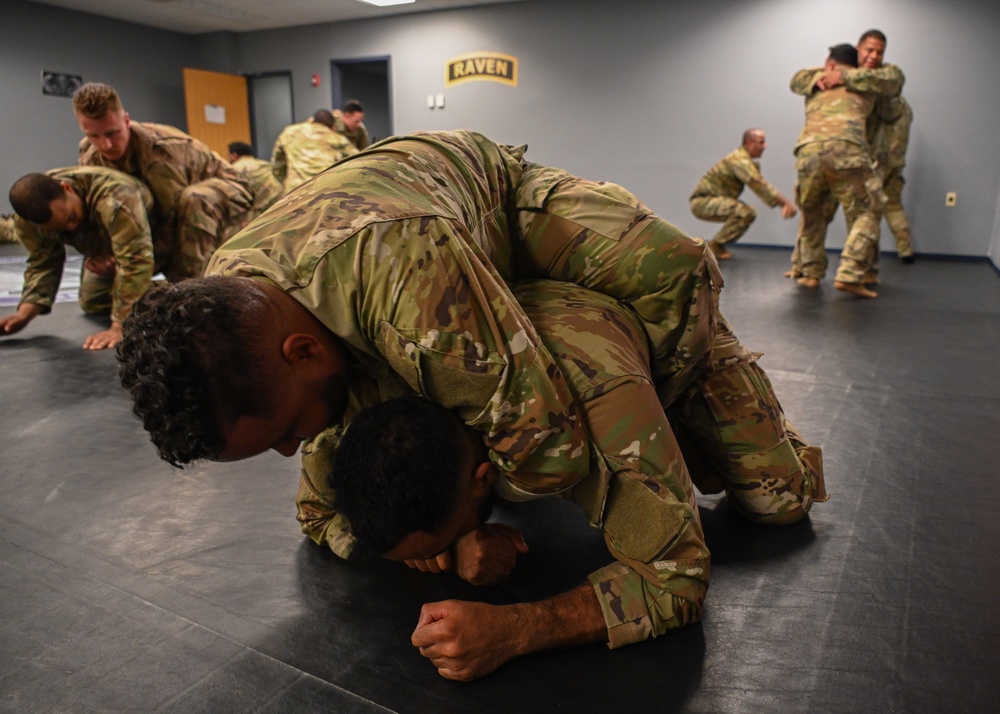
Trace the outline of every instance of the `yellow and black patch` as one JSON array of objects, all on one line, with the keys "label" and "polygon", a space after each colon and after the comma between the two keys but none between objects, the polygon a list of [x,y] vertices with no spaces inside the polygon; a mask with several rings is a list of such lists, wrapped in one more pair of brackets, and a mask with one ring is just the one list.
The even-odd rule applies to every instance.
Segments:
[{"label": "yellow and black patch", "polygon": [[518,70],[518,60],[514,57],[492,52],[475,52],[456,57],[448,61],[446,67],[446,86],[451,86],[459,83],[473,81],[495,81],[513,86],[517,86]]}]

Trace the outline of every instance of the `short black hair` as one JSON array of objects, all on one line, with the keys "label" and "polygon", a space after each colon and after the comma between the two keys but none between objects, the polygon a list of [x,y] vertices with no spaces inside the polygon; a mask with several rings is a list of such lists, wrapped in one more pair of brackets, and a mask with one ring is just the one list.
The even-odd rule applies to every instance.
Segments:
[{"label": "short black hair", "polygon": [[228,145],[228,151],[237,155],[238,156],[253,156],[253,149],[247,142],[235,141]]},{"label": "short black hair", "polygon": [[829,57],[839,64],[846,65],[852,67],[858,67],[858,54],[857,49],[854,45],[843,43],[829,48]]},{"label": "short black hair", "polygon": [[123,337],[117,348],[120,382],[133,398],[133,411],[142,421],[161,458],[177,467],[202,459],[217,459],[224,446],[224,429],[243,415],[266,415],[273,389],[273,380],[259,367],[262,348],[258,343],[259,327],[269,316],[263,292],[250,280],[232,277],[211,276],[153,287],[135,302],[123,325]]},{"label": "short black hair", "polygon": [[24,176],[16,181],[11,187],[9,194],[9,200],[15,212],[25,220],[35,224],[42,225],[48,223],[52,217],[50,205],[53,200],[60,199],[65,196],[64,190],[60,181],[43,173],[32,173]]},{"label": "short black hair", "polygon": [[314,121],[328,127],[332,128],[335,123],[334,117],[331,111],[326,109],[319,109],[314,113],[313,118]]},{"label": "short black hair", "polygon": [[880,30],[876,29],[870,29],[861,35],[858,41],[859,45],[863,43],[866,39],[873,38],[878,39],[884,43],[888,43],[886,37]]},{"label": "short black hair", "polygon": [[406,536],[414,532],[435,533],[447,523],[456,511],[461,470],[469,461],[465,453],[464,425],[452,412],[422,397],[405,397],[380,403],[363,410],[350,422],[339,443],[327,482],[335,492],[334,507],[349,520],[355,542],[349,559],[358,560],[382,555],[391,550]]},{"label": "short black hair", "polygon": [[364,110],[363,106],[357,99],[353,99],[346,101],[342,108],[342,113],[348,113],[363,112]]}]

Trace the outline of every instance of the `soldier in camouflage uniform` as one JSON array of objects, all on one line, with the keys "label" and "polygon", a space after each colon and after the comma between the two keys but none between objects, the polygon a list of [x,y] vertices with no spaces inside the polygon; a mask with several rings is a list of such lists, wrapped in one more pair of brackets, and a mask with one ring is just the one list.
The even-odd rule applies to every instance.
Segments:
[{"label": "soldier in camouflage uniform", "polygon": [[[588,180],[523,160],[524,147],[501,146],[474,132],[438,132],[391,138],[339,163],[281,201],[216,252],[205,278],[152,290],[140,300],[126,324],[119,355],[121,379],[162,458],[178,466],[199,459],[238,460],[272,449],[289,456],[330,426],[344,423],[364,405],[415,392],[449,409],[481,435],[490,460],[502,473],[505,498],[533,498],[566,491],[591,474],[589,442],[571,387],[507,285],[516,279],[542,277],[572,282],[619,299],[634,312],[649,340],[651,369],[659,403],[678,410],[692,426],[747,395],[761,405],[777,403],[753,356],[736,340],[717,309],[722,280],[715,260],[703,241],[689,238],[658,217],[622,187]],[[814,483],[819,464],[785,430],[780,451],[745,438],[737,455],[720,449],[711,455],[717,470],[752,468],[778,455],[790,482]],[[756,518],[779,521],[791,507],[782,494],[768,493],[765,498],[738,501]],[[702,380],[715,367],[747,367],[745,383],[706,393]],[[704,444],[731,441],[692,427],[692,435]],[[735,493],[766,487],[759,473],[752,488],[731,485]],[[759,417],[781,419],[766,405]]]},{"label": "soldier in camouflage uniform", "polygon": [[356,100],[348,100],[342,110],[333,109],[332,113],[334,120],[334,129],[349,139],[354,146],[360,151],[366,149],[370,144],[369,134],[363,122],[364,112],[363,106]]},{"label": "soldier in camouflage uniform", "polygon": [[19,241],[17,232],[14,221],[14,215],[2,215],[0,218],[0,244],[7,243],[18,243]]},{"label": "soldier in camouflage uniform", "polygon": [[763,178],[760,172],[759,159],[766,147],[766,136],[762,129],[749,129],[743,133],[742,145],[713,166],[699,182],[690,198],[690,207],[695,216],[705,220],[725,223],[708,244],[718,259],[727,259],[731,257],[725,246],[738,240],[746,231],[757,215],[755,209],[738,199],[746,184],[770,207],[782,206],[782,218],[792,218],[798,213],[794,205]]},{"label": "soldier in camouflage uniform", "polygon": [[[563,490],[588,472],[580,452],[585,440],[564,382],[529,324],[504,284],[516,278],[547,277],[571,281],[623,300],[640,316],[653,348],[653,370],[662,385],[661,402],[670,404],[709,362],[717,333],[725,324],[718,312],[718,292],[723,282],[716,263],[702,240],[690,238],[658,217],[620,186],[592,182],[521,159],[525,147],[505,147],[472,132],[439,132],[391,138],[339,163],[260,217],[216,253],[207,275],[245,276],[277,286],[342,341],[364,373],[385,391],[400,381],[453,409],[490,438],[494,461],[505,470],[542,474],[553,491]],[[135,359],[155,358],[155,345],[137,340]],[[737,343],[728,347],[730,359],[749,363],[753,357]],[[183,302],[189,286],[180,285],[169,299]],[[465,366],[474,371],[474,379],[463,376]]]},{"label": "soldier in camouflage uniform", "polygon": [[[610,298],[568,283],[531,280],[513,285],[511,290],[567,380],[581,408],[589,437],[590,475],[562,494],[583,508],[592,526],[604,529],[608,547],[618,561],[590,575],[587,586],[602,616],[604,637],[612,648],[654,637],[698,619],[709,582],[709,554],[702,534],[692,482],[704,491],[714,490],[713,483],[725,484],[733,504],[753,520],[768,523],[792,523],[804,517],[815,500],[825,500],[819,450],[805,445],[785,420],[764,375],[756,365],[714,365],[672,406],[669,423],[652,382],[645,335],[635,315]],[[346,559],[356,552],[350,514],[370,512],[376,503],[380,515],[361,520],[370,539],[368,553],[407,561],[413,568],[454,571],[476,585],[494,584],[507,575],[515,560],[518,535],[492,524],[475,533],[481,522],[466,522],[462,533],[417,526],[412,530],[435,534],[435,544],[422,553],[407,544],[407,519],[383,504],[396,503],[412,512],[415,501],[404,492],[415,487],[436,493],[433,481],[426,485],[417,477],[428,452],[449,455],[457,472],[468,465],[460,438],[434,445],[434,411],[424,399],[398,417],[400,424],[385,432],[397,401],[384,402],[375,413],[358,415],[341,440],[342,428],[330,429],[305,446],[298,503],[303,532]],[[507,488],[508,478],[486,464],[484,488],[504,498],[525,499],[524,492]],[[497,544],[502,553],[463,562],[469,551],[450,536]],[[689,455],[692,448],[714,455],[720,467],[688,472],[687,458],[702,468],[706,463]],[[456,475],[438,462],[428,465],[434,481]],[[696,436],[685,439],[685,454],[670,427]],[[336,488],[350,488],[344,514]],[[437,503],[427,511],[450,517],[447,505]],[[748,444],[767,453],[763,458],[747,454]],[[362,494],[350,487],[363,471]],[[417,433],[406,435],[410,421]],[[478,502],[471,509],[481,515]]]},{"label": "soldier in camouflage uniform", "polygon": [[333,129],[334,124],[333,115],[328,110],[320,110],[308,121],[288,126],[280,133],[273,148],[272,157],[273,170],[277,179],[282,182],[285,194],[328,168],[342,158],[357,153],[357,149],[347,138]]},{"label": "soldier in camouflage uniform", "polygon": [[798,180],[796,188],[797,200],[802,216],[793,259],[793,268],[785,274],[807,287],[816,288],[826,272],[825,240],[827,227],[837,203],[844,207],[848,233],[835,280],[835,288],[866,298],[878,297],[863,284],[878,246],[878,226],[884,201],[880,182],[874,171],[867,141],[865,124],[877,95],[898,90],[902,78],[886,77],[871,70],[857,68],[857,49],[850,45],[843,44],[832,48],[824,68],[802,70],[792,78],[791,91],[806,96],[806,122],[796,146]]},{"label": "soldier in camouflage uniform", "polygon": [[253,206],[247,215],[247,221],[251,220],[261,214],[277,201],[283,192],[282,184],[275,176],[273,172],[273,166],[270,162],[254,157],[252,147],[244,142],[233,142],[228,145],[230,163],[250,190],[254,198]]},{"label": "soldier in camouflage uniform", "polygon": [[[878,96],[873,112],[868,117],[867,131],[877,172],[882,182],[886,203],[883,215],[895,239],[898,255],[903,263],[912,264],[914,260],[910,236],[910,226],[901,202],[901,196],[904,184],[902,175],[912,119],[912,111],[900,92]],[[897,66],[883,62],[886,40],[885,35],[878,30],[869,30],[862,35],[857,45],[860,66],[877,71],[887,76],[898,77],[901,90],[904,74]]]},{"label": "soldier in camouflage uniform", "polygon": [[172,281],[201,275],[214,249],[245,223],[254,199],[233,168],[208,146],[173,127],[159,124],[131,121],[113,87],[98,83],[87,83],[74,94],[74,109],[85,138],[80,145],[79,165],[114,168],[141,179],[151,188],[155,203],[152,217],[156,232],[157,245],[168,248],[167,252],[157,255],[166,277]]},{"label": "soldier in camouflage uniform", "polygon": [[0,331],[9,334],[19,331],[38,315],[50,312],[60,283],[68,244],[85,256],[79,296],[80,307],[88,314],[111,314],[111,327],[107,330],[88,336],[83,346],[87,349],[112,348],[121,340],[122,324],[135,300],[150,287],[153,275],[160,270],[154,263],[154,246],[147,214],[154,207],[151,192],[141,181],[115,170],[98,167],[74,167],[51,170],[45,174],[30,174],[18,180],[11,189],[11,202],[19,215],[15,220],[18,235],[29,252],[21,300],[16,312],[0,320]]}]

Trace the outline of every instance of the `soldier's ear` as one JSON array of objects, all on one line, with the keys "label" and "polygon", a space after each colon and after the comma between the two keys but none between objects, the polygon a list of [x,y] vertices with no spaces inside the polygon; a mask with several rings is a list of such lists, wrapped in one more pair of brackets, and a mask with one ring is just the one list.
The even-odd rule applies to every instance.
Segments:
[{"label": "soldier's ear", "polygon": [[473,475],[472,489],[470,495],[474,498],[483,498],[491,492],[498,477],[498,472],[496,467],[490,460],[476,465]]},{"label": "soldier's ear", "polygon": [[284,338],[281,348],[282,357],[290,364],[294,365],[314,361],[320,356],[323,348],[318,339],[309,333],[292,333]]}]

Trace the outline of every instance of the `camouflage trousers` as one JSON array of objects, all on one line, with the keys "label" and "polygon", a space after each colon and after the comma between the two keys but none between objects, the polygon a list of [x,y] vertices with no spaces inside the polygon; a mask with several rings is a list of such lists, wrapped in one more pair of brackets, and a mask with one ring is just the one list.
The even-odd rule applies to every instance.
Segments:
[{"label": "camouflage trousers", "polygon": [[[611,416],[596,417],[594,403],[587,404],[588,419],[595,434],[594,419],[621,420],[623,409],[636,416],[636,423],[668,419],[671,429],[654,454],[643,453],[642,473],[656,468],[676,486],[669,495],[679,506],[690,505],[690,516],[680,528],[663,528],[664,518],[631,518],[633,529],[659,529],[664,547],[642,561],[616,553],[616,538],[605,527],[608,545],[619,561],[589,576],[608,626],[611,648],[654,637],[699,618],[710,578],[709,558],[691,485],[706,493],[726,492],[730,504],[752,521],[772,525],[792,524],[804,518],[816,501],[827,501],[820,448],[806,443],[785,416],[766,375],[753,358],[735,360],[730,356],[738,340],[720,316],[719,349],[713,351],[713,367],[666,409],[638,389],[626,397],[617,388],[608,394],[619,402],[606,408]],[[622,452],[617,444],[601,445],[605,454]]]},{"label": "camouflage trousers", "polygon": [[905,182],[902,175],[903,167],[888,167],[882,179],[886,203],[883,215],[894,237],[898,254],[901,257],[912,256],[913,252],[910,239],[910,226],[901,201],[901,196]]},{"label": "camouflage trousers", "polygon": [[651,360],[654,379],[663,384],[662,400],[669,403],[708,363],[716,327],[719,291],[724,283],[716,261],[703,240],[692,238],[654,214],[631,193],[614,184],[584,180],[557,169],[527,163],[514,197],[517,231],[512,247],[513,276],[517,280],[541,278],[571,282],[617,299],[632,309],[642,322],[651,346]]},{"label": "camouflage trousers", "polygon": [[113,299],[112,295],[114,286],[115,275],[101,276],[83,267],[81,274],[81,279],[79,291],[79,305],[86,314],[107,314],[111,312]]},{"label": "camouflage trousers", "polygon": [[806,443],[785,416],[769,380],[752,354],[748,360],[734,360],[726,356],[726,344],[738,340],[722,319],[718,341],[719,349],[713,352],[714,369],[669,407],[667,413],[678,437],[694,483],[702,493],[726,492],[731,504],[752,521],[772,525],[784,525],[799,521],[808,513],[813,502],[827,500],[820,448]]},{"label": "camouflage trousers", "polygon": [[[79,306],[85,314],[97,315],[110,314],[114,305],[114,293],[117,276],[115,273],[105,276],[99,275],[89,270],[84,266],[81,270],[81,278],[78,299]],[[131,303],[120,307],[121,314],[111,316],[117,322],[123,322],[131,308]],[[154,265],[153,271],[154,275],[159,272],[159,267]]]},{"label": "camouflage trousers", "polygon": [[844,208],[848,234],[840,259],[836,280],[847,283],[861,284],[878,250],[880,216],[885,202],[880,181],[873,168],[868,153],[863,147],[844,141],[833,140],[806,144],[797,150],[797,167],[796,202],[801,212],[800,226],[793,258],[793,269],[806,277],[821,279],[826,275],[827,261],[825,249],[827,226],[838,204]]},{"label": "camouflage trousers", "polygon": [[172,282],[202,275],[215,249],[245,225],[253,203],[251,195],[242,184],[215,177],[194,184],[186,188],[179,197],[176,212],[176,251],[165,272],[165,277]]},{"label": "camouflage trousers", "polygon": [[703,220],[715,222],[724,222],[719,231],[713,236],[712,241],[717,244],[722,245],[737,241],[747,230],[757,216],[756,210],[749,205],[737,199],[723,196],[698,196],[690,198],[690,207],[693,214]]}]

